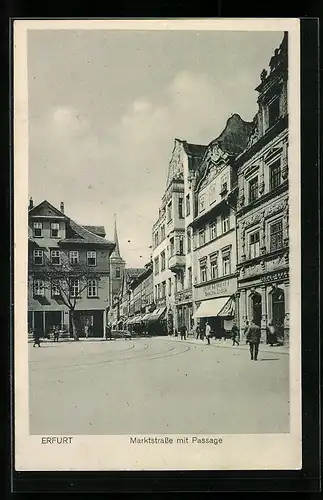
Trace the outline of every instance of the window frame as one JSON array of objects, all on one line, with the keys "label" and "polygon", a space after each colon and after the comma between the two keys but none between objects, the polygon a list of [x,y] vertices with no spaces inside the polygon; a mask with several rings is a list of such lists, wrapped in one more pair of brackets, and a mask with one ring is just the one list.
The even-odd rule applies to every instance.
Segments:
[{"label": "window frame", "polygon": [[211,241],[213,241],[217,236],[217,224],[216,220],[209,224],[210,240]]},{"label": "window frame", "polygon": [[[54,282],[52,282],[51,285],[51,296],[52,298],[56,298],[61,296],[61,293],[59,289],[57,284]],[[55,289],[56,289],[58,293],[55,293]]]},{"label": "window frame", "polygon": [[[284,229],[283,224],[283,217],[280,217],[268,222],[268,227],[269,247],[269,251],[272,252],[279,251],[279,250],[283,249],[284,244],[283,243],[284,234],[283,233]],[[276,237],[277,234],[281,233],[281,246],[274,248],[273,249],[272,234],[272,227],[277,224],[281,224],[281,228],[279,232],[274,233]]]},{"label": "window frame", "polygon": [[[272,191],[278,188],[282,183],[282,175],[281,158],[277,158],[276,160],[272,162],[268,165],[269,172],[269,191]],[[274,169],[278,164],[278,175],[274,176],[279,178],[279,182],[275,185],[273,187],[272,178],[274,177],[272,174],[272,173]]]},{"label": "window frame", "polygon": [[[96,279],[89,279],[87,282],[87,296],[89,299],[93,298],[97,298],[99,297],[98,290],[98,280]],[[95,294],[91,293],[90,294],[90,289],[92,292],[92,287],[95,291]],[[93,284],[93,283],[95,283],[94,287]]]},{"label": "window frame", "polygon": [[[254,229],[248,233],[248,255],[249,259],[251,259],[256,258],[260,256],[260,230],[261,229],[258,228]],[[251,244],[251,239],[253,236],[257,234],[258,233],[259,240]],[[258,249],[258,254],[252,255],[252,248],[254,245],[256,249],[257,247]],[[258,243],[258,246],[255,246],[255,244]]]},{"label": "window frame", "polygon": [[248,203],[252,203],[256,201],[259,197],[259,181],[258,172],[257,175],[254,176],[249,179],[248,180]]},{"label": "window frame", "polygon": [[187,218],[189,216],[191,212],[191,207],[190,194],[189,192],[186,196],[185,201],[186,199],[186,214]]},{"label": "window frame", "polygon": [[[97,252],[94,250],[91,250],[87,251],[87,266],[92,267],[96,267],[97,265]],[[89,263],[89,259],[94,259],[94,264]],[[94,254],[92,256],[88,255],[90,254]]]},{"label": "window frame", "polygon": [[198,212],[200,213],[204,211],[205,211],[205,195],[204,193],[200,195],[198,201]]},{"label": "window frame", "polygon": [[[59,238],[60,225],[59,223],[51,222],[50,225],[50,237],[53,238]],[[55,235],[54,236],[53,231],[57,231],[57,234]],[[54,228],[53,226],[58,226]]]},{"label": "window frame", "polygon": [[[71,290],[70,294],[71,298],[78,298],[80,293],[80,280],[77,278],[71,278]],[[77,292],[75,295],[75,291],[77,288]],[[77,287],[76,288],[75,283],[77,283]]]},{"label": "window frame", "polygon": [[184,211],[184,199],[181,195],[178,199],[178,213],[179,219],[183,219],[185,218]]},{"label": "window frame", "polygon": [[166,267],[166,254],[165,250],[163,250],[160,255],[160,271],[164,271]]},{"label": "window frame", "polygon": [[[205,228],[201,228],[200,230],[199,228],[198,235],[198,239],[199,247],[203,246],[206,242],[205,233]],[[203,242],[200,241],[203,240]],[[202,236],[203,234],[203,238]]]},{"label": "window frame", "polygon": [[192,237],[191,232],[189,229],[186,233],[187,247],[187,254],[191,253],[192,247]]},{"label": "window frame", "polygon": [[154,273],[155,275],[159,274],[159,256],[158,256],[154,258]]},{"label": "window frame", "polygon": [[[39,238],[43,237],[43,224],[42,222],[34,221],[33,224],[33,237],[38,238]],[[38,230],[40,230],[40,234],[36,234],[37,229]],[[40,226],[41,227],[36,227],[36,226]]]},{"label": "window frame", "polygon": [[[33,279],[33,297],[35,298],[40,297],[44,297],[45,295],[45,282],[43,279],[37,278],[35,279]],[[36,288],[39,290],[42,290],[42,293],[36,293]],[[39,285],[36,287],[36,283],[41,284],[39,283],[43,284],[41,286]]]},{"label": "window frame", "polygon": [[[44,264],[44,251],[41,249],[34,249],[33,252],[33,264],[38,266],[38,265],[40,266]],[[36,258],[41,258],[41,262],[36,262]],[[37,257],[36,253],[40,253],[39,254]]]},{"label": "window frame", "polygon": [[[207,259],[205,258],[199,260],[199,267],[200,283],[204,283],[207,282]],[[203,278],[203,274],[205,278],[204,280]]]},{"label": "window frame", "polygon": [[[50,254],[50,256],[51,264],[56,265],[60,265],[61,263],[61,255],[59,250],[55,249],[51,249]],[[55,262],[53,259],[57,259],[58,257],[58,261]],[[54,256],[53,254],[59,254]]]},{"label": "window frame", "polygon": [[[218,256],[218,252],[215,253],[210,255],[210,269],[211,279],[217,279],[219,276]],[[214,274],[213,272],[214,266],[216,269],[216,275],[212,275]],[[212,265],[215,264],[215,266]]]},{"label": "window frame", "polygon": [[[232,274],[232,264],[231,260],[232,254],[231,246],[230,248],[226,248],[221,250],[222,264],[222,276],[228,276]],[[227,263],[228,261],[229,267],[229,272],[225,272],[225,263]]]},{"label": "window frame", "polygon": [[[79,264],[79,251],[77,250],[70,250],[69,253],[69,260],[70,264],[75,265],[75,264]],[[75,257],[76,256],[71,254],[76,254],[77,256],[76,262],[73,261],[73,260]]]},{"label": "window frame", "polygon": [[[221,224],[222,234],[223,234],[227,233],[230,229],[230,216],[229,214],[225,216],[226,215],[222,214],[221,219]],[[225,231],[225,222],[227,222],[227,228]]]}]

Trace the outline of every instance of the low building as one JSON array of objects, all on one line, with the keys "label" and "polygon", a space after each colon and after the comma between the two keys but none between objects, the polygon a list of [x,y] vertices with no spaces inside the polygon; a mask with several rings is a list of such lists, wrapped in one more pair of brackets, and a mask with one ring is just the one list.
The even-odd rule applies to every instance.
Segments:
[{"label": "low building", "polygon": [[81,226],[68,217],[64,212],[64,206],[62,202],[59,210],[52,205],[46,200],[34,207],[31,198],[28,213],[29,235],[28,261],[29,265],[28,284],[28,326],[30,331],[37,330],[41,336],[48,335],[54,327],[71,332],[72,319],[79,336],[83,336],[88,328],[93,336],[102,337],[104,332],[106,321],[106,312],[109,306],[110,288],[110,256],[115,246],[114,242],[106,240],[104,226]]},{"label": "low building", "polygon": [[194,194],[194,217],[190,224],[193,230],[193,292],[195,324],[204,330],[206,321],[208,321],[215,336],[221,337],[231,330],[235,314],[235,295],[237,291],[236,254],[236,226],[237,176],[235,159],[246,147],[252,124],[241,119],[239,115],[234,114],[228,120],[225,128],[219,137],[210,143],[204,155],[196,174]]},{"label": "low building", "polygon": [[269,71],[265,70],[261,73],[261,83],[257,86],[259,110],[254,119],[254,128],[247,148],[237,159],[239,193],[237,219],[238,227],[238,268],[239,313],[241,334],[242,336],[247,322],[253,319],[261,328],[263,342],[267,340],[266,331],[270,321],[275,325],[279,341],[288,345],[289,339],[289,234],[288,169],[288,103],[287,99],[288,77],[288,61],[287,32],[280,46],[275,52],[269,64]]}]

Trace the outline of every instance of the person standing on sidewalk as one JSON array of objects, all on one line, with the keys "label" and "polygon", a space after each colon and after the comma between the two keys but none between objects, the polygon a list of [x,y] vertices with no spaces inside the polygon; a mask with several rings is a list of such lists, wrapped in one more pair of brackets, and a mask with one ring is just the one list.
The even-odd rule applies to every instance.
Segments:
[{"label": "person standing on sidewalk", "polygon": [[34,341],[33,346],[34,348],[37,344],[37,346],[40,347],[40,336],[41,338],[40,330],[37,326],[34,330]]},{"label": "person standing on sidewalk", "polygon": [[186,326],[184,325],[182,325],[179,330],[180,330],[180,335],[182,341],[183,339],[186,340]]},{"label": "person standing on sidewalk", "polygon": [[231,345],[238,345],[239,347],[239,341],[238,343],[237,339],[239,332],[238,328],[236,324],[237,323],[233,323],[232,329],[231,331],[233,344]]},{"label": "person standing on sidewalk", "polygon": [[256,325],[254,321],[251,321],[251,323],[248,329],[247,336],[247,341],[249,344],[251,360],[255,360],[255,362],[258,358],[259,347],[261,335],[261,331],[260,326]]},{"label": "person standing on sidewalk", "polygon": [[210,345],[211,331],[211,327],[207,321],[205,330],[205,334],[207,341],[208,345]]}]

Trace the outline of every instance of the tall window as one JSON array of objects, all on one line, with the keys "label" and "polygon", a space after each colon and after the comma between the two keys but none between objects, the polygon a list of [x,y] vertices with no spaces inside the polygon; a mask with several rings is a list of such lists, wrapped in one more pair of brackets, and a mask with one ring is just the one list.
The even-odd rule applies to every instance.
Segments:
[{"label": "tall window", "polygon": [[205,244],[205,232],[204,228],[203,228],[199,230],[199,246],[201,246]]},{"label": "tall window", "polygon": [[42,265],[43,263],[43,250],[34,250],[33,254],[34,258],[34,264],[37,265]]},{"label": "tall window", "polygon": [[231,253],[230,249],[226,249],[222,251],[222,260],[223,272],[223,276],[230,275],[231,273]]},{"label": "tall window", "polygon": [[188,269],[188,288],[191,288],[192,286],[192,269],[190,266]]},{"label": "tall window", "polygon": [[96,251],[88,251],[87,254],[87,265],[90,266],[96,266]]},{"label": "tall window", "polygon": [[165,268],[165,251],[164,251],[160,253],[161,257],[161,270],[162,272]]},{"label": "tall window", "polygon": [[216,185],[214,184],[210,187],[209,192],[209,201],[210,205],[215,202],[216,198]]},{"label": "tall window", "polygon": [[61,295],[60,289],[57,283],[55,283],[55,282],[51,284],[51,296],[53,297],[57,297]]},{"label": "tall window", "polygon": [[116,267],[115,272],[115,276],[116,278],[120,278],[121,276],[121,271],[120,267]]},{"label": "tall window", "polygon": [[222,176],[221,181],[221,195],[223,195],[227,193],[228,189],[227,175],[223,175],[225,176]]},{"label": "tall window", "polygon": [[211,223],[209,227],[210,233],[210,240],[211,240],[215,239],[217,235],[216,232],[216,221],[215,221]]},{"label": "tall window", "polygon": [[154,241],[155,249],[159,244],[159,233],[158,229],[157,229],[154,235]]},{"label": "tall window", "polygon": [[189,193],[186,197],[186,216],[189,216],[190,214],[190,195]]},{"label": "tall window", "polygon": [[205,196],[203,195],[201,195],[199,199],[199,212],[200,212],[204,211],[205,207]]},{"label": "tall window", "polygon": [[160,285],[159,283],[157,286],[157,297],[159,300],[161,291]]},{"label": "tall window", "polygon": [[71,297],[75,298],[76,297],[79,295],[79,280],[77,279],[72,279],[71,282],[70,287]]},{"label": "tall window", "polygon": [[57,238],[59,235],[59,223],[51,223],[50,227],[51,231],[51,237],[53,238]]},{"label": "tall window", "polygon": [[224,233],[228,232],[230,228],[229,219],[229,215],[222,215],[222,233]]},{"label": "tall window", "polygon": [[163,281],[162,284],[162,290],[161,295],[162,293],[162,298],[166,296],[166,281]]},{"label": "tall window", "polygon": [[58,250],[51,250],[51,260],[52,264],[59,265],[60,263],[60,251]]},{"label": "tall window", "polygon": [[183,207],[183,198],[181,197],[179,197],[178,202],[178,209],[179,219],[183,219],[184,218]]},{"label": "tall window", "polygon": [[167,222],[170,222],[172,219],[172,202],[170,201],[167,206]]},{"label": "tall window", "polygon": [[154,260],[155,275],[159,273],[159,257],[156,257]]},{"label": "tall window", "polygon": [[170,257],[172,257],[174,255],[175,251],[174,238],[172,238],[174,237],[170,238],[169,256]]},{"label": "tall window", "polygon": [[274,162],[269,168],[269,180],[270,190],[272,190],[279,186],[281,183],[281,164],[279,159],[278,161]]},{"label": "tall window", "polygon": [[271,101],[268,105],[268,127],[272,127],[278,120],[280,115],[280,108],[279,97],[277,97]]},{"label": "tall window", "polygon": [[34,237],[42,237],[42,232],[43,226],[42,222],[34,222],[33,225],[33,233]]},{"label": "tall window", "polygon": [[260,254],[260,235],[259,230],[257,230],[249,235],[249,258],[251,259],[259,256]]},{"label": "tall window", "polygon": [[283,246],[283,226],[282,219],[279,220],[274,222],[270,225],[270,251],[275,251],[281,249]]},{"label": "tall window", "polygon": [[258,198],[258,177],[255,177],[249,181],[249,203],[253,202],[254,201]]},{"label": "tall window", "polygon": [[79,260],[79,251],[70,251],[69,254],[70,263],[73,264],[78,264]]},{"label": "tall window", "polygon": [[169,278],[168,281],[168,295],[170,296],[172,293],[172,278]]},{"label": "tall window", "polygon": [[206,263],[206,259],[200,261],[200,281],[202,282],[206,282],[207,280],[207,274]]},{"label": "tall window", "polygon": [[44,296],[44,281],[39,279],[35,279],[33,283],[33,290],[34,296],[38,297],[40,296]]},{"label": "tall window", "polygon": [[98,297],[98,291],[97,280],[88,280],[88,286],[87,288],[88,292],[88,296],[89,298]]},{"label": "tall window", "polygon": [[189,229],[187,232],[187,253],[190,253],[191,251],[191,233]]},{"label": "tall window", "polygon": [[180,236],[179,237],[179,255],[184,255],[184,239],[182,235]]},{"label": "tall window", "polygon": [[161,227],[161,240],[164,240],[165,238],[165,227],[164,223]]},{"label": "tall window", "polygon": [[216,254],[214,254],[210,256],[210,264],[211,278],[214,279],[218,277],[218,255]]}]

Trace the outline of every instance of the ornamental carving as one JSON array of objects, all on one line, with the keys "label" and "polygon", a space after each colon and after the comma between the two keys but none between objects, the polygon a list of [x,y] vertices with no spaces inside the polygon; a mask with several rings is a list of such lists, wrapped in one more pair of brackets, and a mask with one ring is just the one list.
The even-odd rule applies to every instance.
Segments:
[{"label": "ornamental carving", "polygon": [[261,263],[256,263],[258,264],[249,265],[251,266],[246,267],[245,271],[245,275],[246,277],[259,275],[260,274],[262,273]]},{"label": "ornamental carving", "polygon": [[176,143],[171,159],[169,163],[168,176],[167,181],[167,185],[169,185],[172,181],[177,180],[183,180],[183,167],[180,144]]},{"label": "ornamental carving", "polygon": [[267,260],[266,271],[269,272],[274,271],[278,269],[286,266],[286,263],[284,255],[282,255],[268,261]]}]

